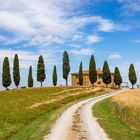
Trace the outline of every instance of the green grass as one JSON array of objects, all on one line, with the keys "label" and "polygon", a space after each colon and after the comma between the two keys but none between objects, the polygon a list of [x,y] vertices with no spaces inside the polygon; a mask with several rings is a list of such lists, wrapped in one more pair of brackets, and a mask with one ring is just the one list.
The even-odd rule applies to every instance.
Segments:
[{"label": "green grass", "polygon": [[111,139],[116,140],[140,140],[140,131],[134,130],[131,128],[129,126],[127,122],[121,120],[114,115],[111,110],[111,99],[109,98],[110,99],[106,99],[95,104],[94,108],[93,106],[93,111],[94,115],[98,120],[98,121],[102,128],[104,128],[105,132],[108,134]]},{"label": "green grass", "polygon": [[[0,93],[0,140],[37,140],[42,139],[43,136],[47,133],[48,133],[53,124],[63,111],[69,106],[74,103],[79,101],[79,100],[105,93],[102,89],[99,93],[94,93],[93,95],[93,92],[89,93],[75,94],[74,96],[74,92],[85,91],[89,89],[84,88],[78,89],[80,88],[75,88],[75,91],[68,91],[68,89],[73,89],[73,87],[58,87],[54,88],[52,87],[50,88],[41,88],[29,89],[25,89],[6,91]],[[50,101],[55,99],[58,99],[47,104],[43,104],[39,106],[34,108],[29,107],[37,103],[41,103],[45,101]]]}]

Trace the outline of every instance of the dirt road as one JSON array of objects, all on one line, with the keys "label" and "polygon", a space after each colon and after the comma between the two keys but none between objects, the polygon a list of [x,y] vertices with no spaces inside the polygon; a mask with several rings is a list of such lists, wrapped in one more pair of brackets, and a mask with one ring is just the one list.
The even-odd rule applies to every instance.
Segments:
[{"label": "dirt road", "polygon": [[102,100],[110,97],[120,93],[124,91],[126,89],[104,95],[99,96],[84,100],[85,101],[80,101],[80,102],[68,108],[61,116],[57,121],[52,130],[51,129],[51,133],[44,137],[46,138],[43,139],[48,140],[107,140],[109,139],[107,135],[97,122],[95,117],[93,117],[92,110],[92,106],[96,103]]}]

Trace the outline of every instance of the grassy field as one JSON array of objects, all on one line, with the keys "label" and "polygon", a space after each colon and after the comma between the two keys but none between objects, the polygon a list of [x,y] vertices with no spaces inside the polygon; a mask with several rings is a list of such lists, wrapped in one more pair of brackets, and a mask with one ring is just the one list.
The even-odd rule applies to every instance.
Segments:
[{"label": "grassy field", "polygon": [[93,112],[94,114],[97,118],[102,128],[104,128],[104,129],[111,139],[116,140],[140,140],[140,128],[139,130],[140,123],[139,121],[140,117],[139,110],[140,112],[140,90],[130,90],[130,91],[126,93],[120,94],[112,98],[101,101],[94,106],[93,108]]},{"label": "grassy field", "polygon": [[130,90],[126,92],[116,96],[112,98],[111,104],[113,113],[119,118],[123,120],[127,121],[127,123],[128,123],[131,128],[132,126],[132,128],[140,131],[140,89],[136,89],[134,90]]},{"label": "grassy field", "polygon": [[96,96],[101,94],[108,93],[102,89],[98,89],[96,90],[92,88],[85,88],[63,87],[50,87],[48,88],[40,88],[26,89],[14,90],[4,91],[0,93],[0,140],[37,140],[42,139],[43,136],[47,133],[48,133],[53,124],[63,111],[69,106],[75,103],[80,100],[94,96]]}]

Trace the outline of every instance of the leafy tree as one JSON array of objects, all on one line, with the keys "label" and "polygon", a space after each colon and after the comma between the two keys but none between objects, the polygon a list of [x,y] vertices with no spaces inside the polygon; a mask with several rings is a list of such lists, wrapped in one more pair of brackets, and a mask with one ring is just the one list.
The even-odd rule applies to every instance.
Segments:
[{"label": "leafy tree", "polygon": [[45,69],[44,61],[43,56],[39,56],[37,68],[37,81],[41,83],[41,88],[43,85],[43,83],[46,78]]},{"label": "leafy tree", "polygon": [[10,70],[9,61],[8,57],[5,57],[4,60],[3,65],[2,78],[2,84],[7,90],[8,88],[11,84],[11,77]]},{"label": "leafy tree", "polygon": [[56,86],[57,84],[57,71],[56,66],[55,64],[53,71],[53,85]]},{"label": "leafy tree", "polygon": [[134,66],[132,63],[129,68],[129,79],[132,85],[132,89],[133,89],[135,84],[136,84],[137,80],[137,78]]},{"label": "leafy tree", "polygon": [[14,82],[17,88],[18,88],[18,87],[20,83],[20,75],[19,62],[18,56],[19,55],[15,54],[13,68],[13,76]]},{"label": "leafy tree", "polygon": [[89,70],[89,78],[92,85],[94,86],[94,84],[97,80],[97,74],[95,60],[93,54],[90,59]]},{"label": "leafy tree", "polygon": [[115,67],[114,74],[114,82],[118,87],[119,89],[122,82],[122,78],[118,67]]},{"label": "leafy tree", "polygon": [[83,73],[82,62],[80,63],[79,72],[79,85],[82,86],[83,84]]},{"label": "leafy tree", "polygon": [[28,80],[28,87],[33,87],[33,80],[32,71],[32,67],[31,65],[29,69]]},{"label": "leafy tree", "polygon": [[111,75],[108,63],[106,62],[108,61],[105,61],[103,67],[103,81],[106,85],[107,88],[108,84],[112,83],[111,82]]},{"label": "leafy tree", "polygon": [[65,51],[64,50],[63,59],[63,77],[66,81],[66,87],[68,84],[68,77],[70,70],[69,57],[68,53]]}]

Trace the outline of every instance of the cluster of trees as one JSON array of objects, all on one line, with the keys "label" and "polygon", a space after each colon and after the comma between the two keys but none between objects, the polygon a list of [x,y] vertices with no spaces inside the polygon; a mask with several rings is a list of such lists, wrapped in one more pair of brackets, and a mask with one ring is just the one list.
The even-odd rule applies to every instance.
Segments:
[{"label": "cluster of trees", "polygon": [[[10,85],[11,85],[12,81],[10,70],[10,66],[8,57],[5,57],[3,62],[2,77],[2,82],[3,88],[4,86],[7,90]],[[45,66],[43,56],[39,56],[37,67],[37,81],[40,82],[42,88],[43,85],[44,80],[45,82],[46,77],[45,70]],[[15,85],[18,89],[20,82],[20,74],[19,59],[17,54],[15,54],[13,65],[13,80],[15,84]],[[70,71],[69,56],[67,52],[65,51],[63,55],[63,77],[66,81],[66,87],[68,84],[68,76]],[[33,87],[34,85],[34,81],[32,73],[32,66],[29,67],[28,80],[28,87]],[[55,86],[57,85],[57,69],[55,64],[53,71],[52,79],[54,87]]]},{"label": "cluster of trees", "polygon": [[[5,57],[4,60],[3,64],[2,79],[2,84],[7,90],[9,86],[10,86],[12,82],[10,71],[9,61],[8,57]],[[20,83],[20,77],[19,62],[18,55],[16,54],[14,58],[13,69],[13,79],[16,87],[18,88],[18,87]]]},{"label": "cluster of trees", "polygon": [[[108,84],[110,84],[112,81],[113,80],[115,84],[119,89],[120,87],[120,86],[122,83],[122,77],[120,73],[120,71],[118,67],[115,67],[114,74],[114,79],[111,78],[111,74],[109,66],[107,61],[104,61],[102,72],[103,70],[103,73],[102,78],[104,83],[105,83],[107,88]],[[92,55],[90,59],[89,68],[89,78],[92,85],[94,86],[94,84],[97,80],[97,76],[96,65],[94,56]],[[129,79],[132,85],[132,88],[134,88],[135,83],[136,85],[137,79],[137,78],[134,66],[135,65],[131,64],[129,70]],[[82,63],[81,61],[79,68],[79,85],[83,85],[83,72]]]},{"label": "cluster of trees", "polygon": [[[7,90],[10,85],[11,85],[12,81],[10,72],[10,68],[9,61],[8,57],[5,57],[3,62],[2,79],[2,84]],[[45,70],[45,66],[43,56],[39,56],[37,67],[37,81],[40,82],[42,88],[43,84],[43,83],[46,78]],[[18,55],[16,53],[15,55],[13,65],[13,80],[15,84],[15,85],[18,89],[20,82],[20,71]],[[63,73],[63,78],[64,78],[66,82],[66,87],[68,84],[68,78],[70,71],[70,67],[69,56],[67,52],[65,51],[64,50],[63,57],[63,67],[62,65]],[[89,68],[89,78],[92,85],[94,86],[94,84],[97,80],[97,75],[95,59],[93,55],[92,55],[90,59]],[[106,87],[110,84],[112,80],[110,70],[107,61],[105,61],[103,67],[102,72],[103,70],[103,76],[102,74],[103,81],[106,85]],[[129,79],[132,85],[132,89],[133,88],[137,81],[137,78],[134,66],[135,65],[131,64],[129,70]],[[119,88],[122,82],[122,78],[118,67],[115,67],[114,74],[114,82]],[[33,87],[34,85],[34,81],[32,73],[32,66],[29,67],[28,80],[28,87]],[[82,63],[81,61],[79,68],[79,85],[83,85],[83,68]],[[58,78],[57,77],[57,69],[55,64],[54,67],[52,77],[53,85],[56,86]]]}]

